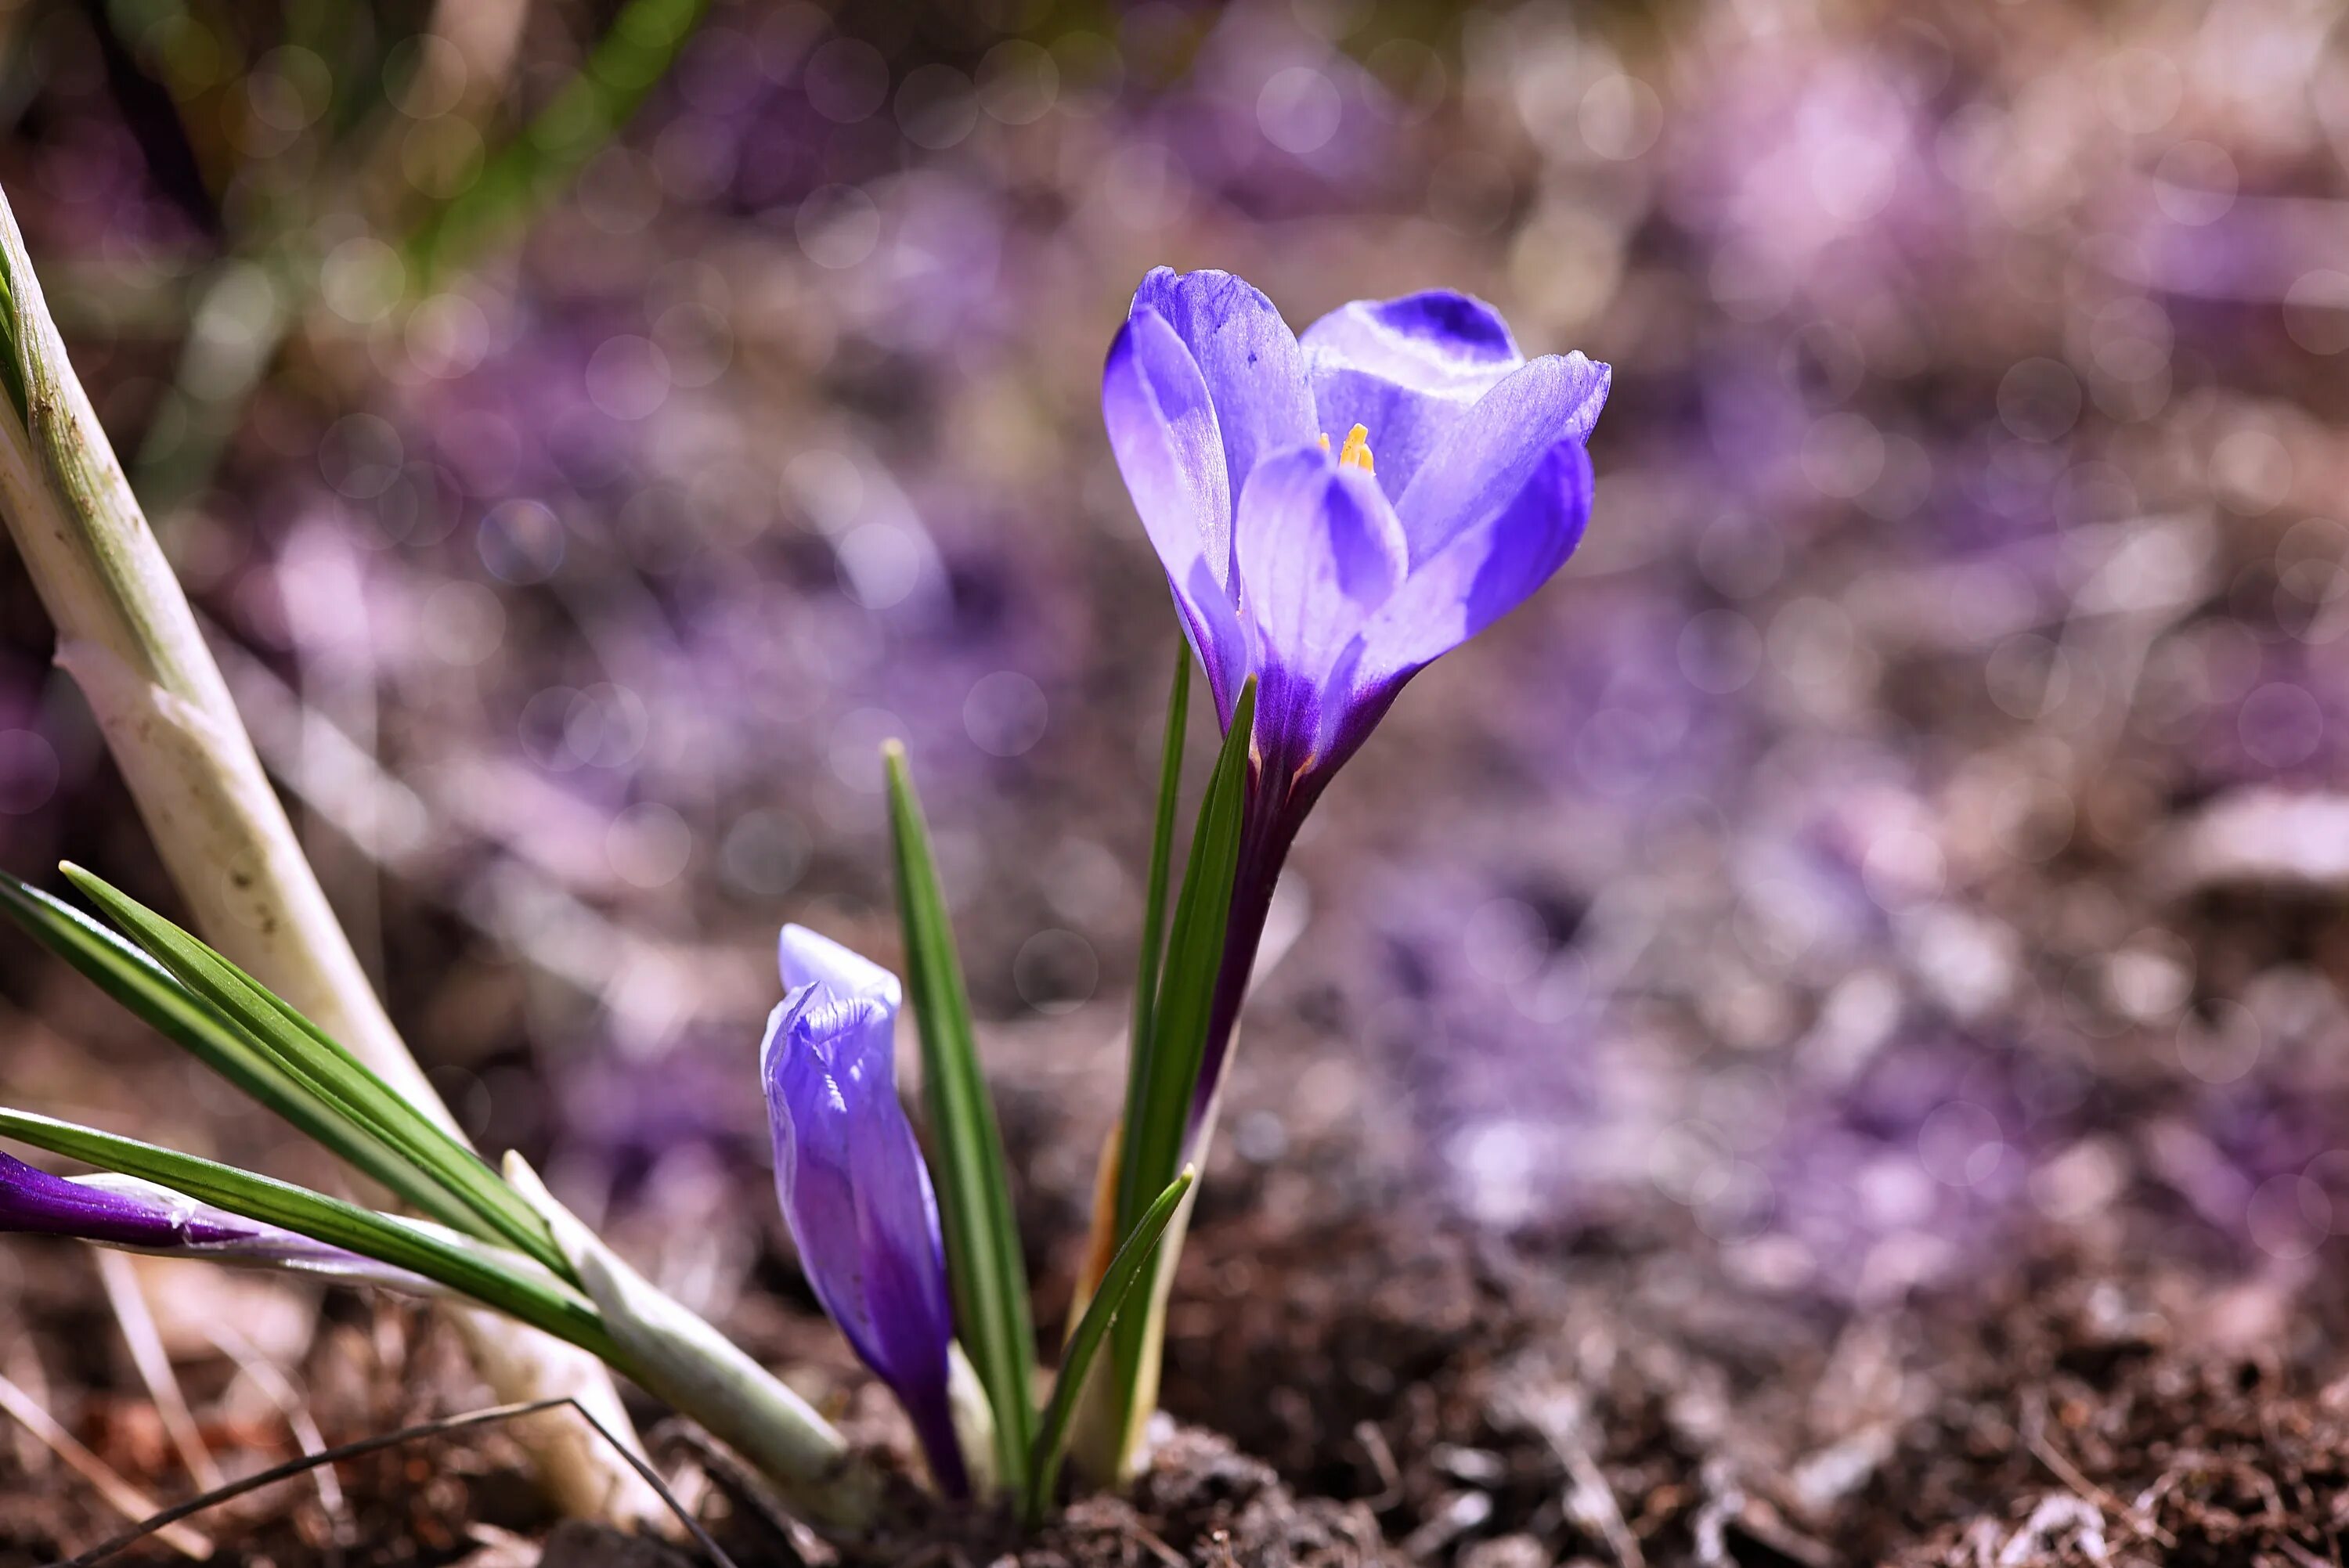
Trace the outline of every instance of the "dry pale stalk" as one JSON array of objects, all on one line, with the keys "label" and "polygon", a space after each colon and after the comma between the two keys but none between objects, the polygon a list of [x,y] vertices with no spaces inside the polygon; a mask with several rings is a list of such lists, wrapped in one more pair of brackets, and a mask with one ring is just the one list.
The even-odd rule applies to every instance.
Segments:
[{"label": "dry pale stalk", "polygon": [[[148,1518],[159,1511],[159,1505],[67,1431],[38,1401],[5,1377],[0,1377],[0,1408],[100,1493],[110,1506],[133,1522]],[[200,1562],[211,1559],[214,1548],[208,1537],[186,1523],[176,1523],[157,1531],[157,1536],[184,1555]]]},{"label": "dry pale stalk", "polygon": [[[456,1125],[384,1012],[292,830],[178,582],[165,560],[64,351],[5,196],[0,200],[0,281],[25,401],[0,397],[0,509],[59,637],[57,660],[84,692],[165,864],[203,936],[350,1048],[392,1087],[453,1130]],[[482,1377],[509,1403],[573,1396],[614,1433],[632,1432],[607,1371],[587,1354],[485,1310],[455,1313]],[[665,1518],[658,1497],[582,1423],[557,1410],[519,1428],[553,1499],[572,1512],[639,1523]]]}]

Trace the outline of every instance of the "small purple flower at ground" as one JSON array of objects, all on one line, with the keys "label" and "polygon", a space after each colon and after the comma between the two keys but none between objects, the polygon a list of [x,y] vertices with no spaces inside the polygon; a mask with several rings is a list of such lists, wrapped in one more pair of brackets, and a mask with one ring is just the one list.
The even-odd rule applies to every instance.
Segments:
[{"label": "small purple flower at ground", "polygon": [[780,967],[788,995],[770,1017],[761,1063],[771,1117],[779,1195],[811,1286],[858,1355],[895,1393],[911,1418],[940,1489],[954,1497],[968,1495],[968,1480],[948,1400],[952,1317],[939,1218],[929,1172],[896,1090],[893,1038],[902,993],[896,977],[860,955],[807,929],[792,924],[781,932]]},{"label": "small purple flower at ground", "polygon": [[48,1173],[0,1152],[0,1233],[63,1236],[126,1250],[292,1269],[419,1294],[437,1294],[440,1287],[419,1275],[257,1221],[247,1219],[135,1178],[109,1174],[70,1179]]},{"label": "small purple flower at ground", "polygon": [[1504,321],[1484,302],[1448,290],[1345,304],[1295,337],[1266,295],[1228,273],[1158,270],[1144,278],[1105,364],[1102,406],[1112,446],[1226,724],[1247,676],[1259,679],[1242,852],[1216,1004],[1194,1107],[1195,1127],[1211,1106],[1274,884],[1299,826],[1331,775],[1356,750],[1413,674],[1522,602],[1568,560],[1588,519],[1593,475],[1584,447],[1609,389],[1610,369],[1577,353],[1525,360]]}]

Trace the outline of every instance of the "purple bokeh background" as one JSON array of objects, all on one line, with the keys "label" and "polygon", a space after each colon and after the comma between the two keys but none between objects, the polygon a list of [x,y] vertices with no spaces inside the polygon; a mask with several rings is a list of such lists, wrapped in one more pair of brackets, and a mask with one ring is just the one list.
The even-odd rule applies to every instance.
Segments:
[{"label": "purple bokeh background", "polygon": [[[2116,1238],[2125,1203],[2245,1269],[2293,1265],[2349,1221],[2349,1077],[2337,865],[2273,820],[2279,801],[2332,799],[2349,733],[2349,525],[2340,519],[2349,44],[2314,10],[2254,0],[2218,30],[2160,6],[1724,7],[1656,15],[1533,4],[1433,12],[1369,1],[1086,10],[1006,0],[834,21],[811,5],[718,5],[638,116],[522,234],[419,287],[394,246],[422,198],[464,183],[462,109],[402,77],[380,19],[336,59],[298,40],[217,40],[206,79],[180,34],[129,40],[178,100],[198,195],[175,187],[77,14],[44,24],[45,71],[0,152],[0,170],[116,441],[163,475],[220,419],[225,446],[156,518],[353,932],[419,1050],[484,1141],[521,1143],[617,1223],[757,1202],[761,1143],[752,1060],[781,921],[890,948],[877,743],[908,740],[1008,1099],[1115,1075],[1171,613],[1098,428],[1098,366],[1136,279],[1159,262],[1241,272],[1302,323],[1346,299],[1455,285],[1495,301],[1531,354],[1579,348],[1616,366],[1588,542],[1535,603],[1417,682],[1320,810],[1290,873],[1299,929],[1246,1024],[1226,1160],[1268,1163],[1311,1138],[1504,1233],[1633,1223],[1702,1238],[1753,1285],[1861,1301],[1965,1274],[2033,1226]],[[0,562],[0,864],[31,876],[67,852],[163,894],[17,567]],[[251,346],[255,287],[293,323],[246,390],[182,356],[189,319]],[[740,1290],[769,1220],[747,1212],[667,1259],[709,1299]],[[552,22],[524,32],[490,140],[563,73]],[[0,985],[22,1006],[107,1028],[10,942]],[[10,1095],[88,1097],[54,1041]]]}]

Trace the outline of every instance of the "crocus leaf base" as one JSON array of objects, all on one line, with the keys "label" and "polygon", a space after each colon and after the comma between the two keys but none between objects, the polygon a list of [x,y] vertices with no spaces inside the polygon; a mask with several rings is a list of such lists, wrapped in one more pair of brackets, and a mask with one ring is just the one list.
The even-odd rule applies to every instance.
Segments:
[{"label": "crocus leaf base", "polygon": [[854,1532],[871,1522],[880,1497],[879,1478],[853,1453],[841,1435],[807,1403],[699,1316],[655,1287],[557,1201],[519,1154],[508,1153],[504,1165],[507,1181],[547,1222],[620,1349],[615,1363],[647,1389],[698,1421],[758,1469],[792,1508],[826,1528]]}]

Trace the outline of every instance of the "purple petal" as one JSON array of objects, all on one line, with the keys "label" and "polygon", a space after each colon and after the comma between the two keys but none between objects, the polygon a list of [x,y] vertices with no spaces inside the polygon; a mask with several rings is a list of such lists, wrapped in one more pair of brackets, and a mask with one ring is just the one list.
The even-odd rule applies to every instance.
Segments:
[{"label": "purple petal", "polygon": [[441,1287],[419,1275],[261,1222],[254,1221],[136,1178],[109,1173],[70,1179],[51,1174],[5,1154],[0,1154],[0,1232],[70,1237],[102,1245],[157,1253],[186,1255],[309,1272],[356,1284],[372,1284],[419,1295],[442,1295]]},{"label": "purple petal", "polygon": [[0,1231],[72,1237],[109,1245],[153,1250],[176,1250],[195,1243],[224,1241],[256,1234],[263,1227],[222,1215],[225,1224],[205,1213],[193,1201],[133,1191],[107,1191],[46,1172],[13,1157],[0,1153]]},{"label": "purple petal", "polygon": [[1232,494],[1216,414],[1196,362],[1168,324],[1154,313],[1142,312],[1120,329],[1104,367],[1102,398],[1105,424],[1122,474],[1168,577],[1185,630],[1209,679],[1220,715],[1227,717],[1245,665],[1245,650],[1230,593]]},{"label": "purple petal", "polygon": [[1259,290],[1227,273],[1203,270],[1182,274],[1163,267],[1152,270],[1136,291],[1129,315],[1151,313],[1164,318],[1195,362],[1216,412],[1226,459],[1228,494],[1238,496],[1257,464],[1271,453],[1311,439],[1318,432],[1300,347],[1276,308]]},{"label": "purple petal", "polygon": [[953,1319],[935,1192],[920,1150],[895,1094],[869,1098],[851,1148],[869,1327],[874,1350],[868,1359],[891,1385],[916,1426],[942,1486],[957,1494],[968,1489],[947,1395]]},{"label": "purple petal", "polygon": [[822,1305],[864,1358],[870,1336],[864,1295],[855,1281],[860,1251],[848,1139],[847,1094],[838,1083],[828,1047],[815,1043],[821,1033],[839,1020],[829,1007],[810,1026],[808,1016],[812,986],[797,992],[771,1014],[762,1051],[762,1075],[769,1106],[778,1195],[809,1282]]},{"label": "purple petal", "polygon": [[1390,496],[1401,496],[1431,452],[1488,390],[1525,363],[1505,323],[1492,306],[1472,296],[1450,291],[1432,291],[1390,300],[1351,302],[1319,320],[1300,337],[1320,429],[1335,441],[1356,423],[1367,428],[1381,484]]},{"label": "purple petal", "polygon": [[1477,297],[1452,290],[1431,290],[1381,301],[1352,301],[1319,319],[1299,340],[1308,348],[1321,347],[1340,352],[1356,364],[1410,384],[1437,387],[1454,375],[1515,369],[1524,360],[1513,335],[1496,309]]},{"label": "purple petal", "polygon": [[847,947],[802,926],[789,923],[782,928],[778,940],[778,967],[787,993],[812,985],[823,987],[833,999],[869,998],[880,1002],[894,1016],[903,998],[898,980],[892,973]]},{"label": "purple petal", "polygon": [[1594,481],[1589,459],[1578,437],[1553,443],[1509,502],[1470,528],[1413,569],[1363,630],[1364,655],[1359,678],[1368,686],[1391,688],[1439,655],[1464,642],[1526,598],[1564,563],[1580,540],[1588,518]]},{"label": "purple petal", "polygon": [[1251,626],[1260,679],[1256,733],[1291,767],[1303,767],[1319,751],[1350,696],[1358,632],[1402,580],[1408,552],[1400,523],[1372,476],[1311,445],[1270,457],[1257,468],[1242,497],[1235,532],[1243,610]]},{"label": "purple petal", "polygon": [[1576,354],[1537,358],[1496,384],[1454,428],[1416,473],[1395,505],[1409,537],[1415,567],[1514,501],[1558,441],[1586,441],[1604,403],[1611,377],[1610,367]]},{"label": "purple petal", "polygon": [[793,988],[770,1018],[761,1060],[773,1139],[778,1194],[811,1287],[861,1358],[891,1387],[912,1416],[941,1486],[959,1496],[968,1482],[947,1415],[948,1348],[954,1332],[938,1215],[929,1173],[895,1088],[894,1026],[901,995],[897,978],[862,956],[802,927],[788,926],[779,941],[781,969]]}]

